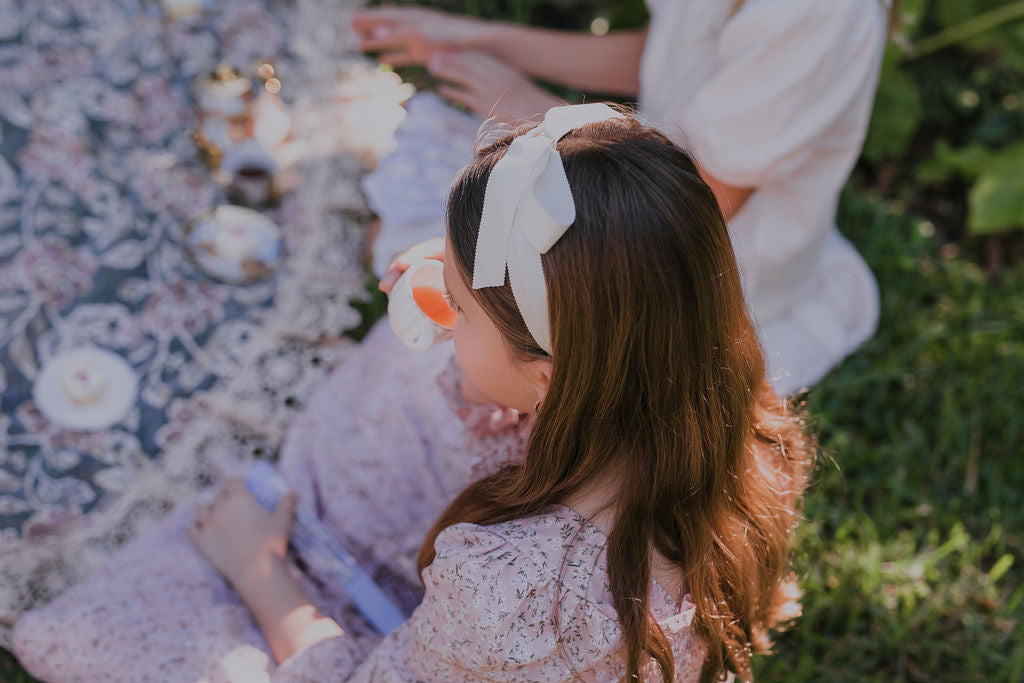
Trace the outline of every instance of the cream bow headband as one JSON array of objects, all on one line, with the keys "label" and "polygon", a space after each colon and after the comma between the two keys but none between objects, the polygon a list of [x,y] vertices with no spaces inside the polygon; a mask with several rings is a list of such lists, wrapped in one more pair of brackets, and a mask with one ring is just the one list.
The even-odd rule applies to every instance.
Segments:
[{"label": "cream bow headband", "polygon": [[575,220],[575,204],[556,143],[568,132],[583,125],[624,117],[607,105],[595,103],[551,108],[539,126],[513,140],[502,159],[492,169],[487,184],[475,256],[473,289],[504,285],[506,269],[516,303],[529,331],[539,346],[550,354],[551,348],[546,285],[541,258],[560,238]]}]

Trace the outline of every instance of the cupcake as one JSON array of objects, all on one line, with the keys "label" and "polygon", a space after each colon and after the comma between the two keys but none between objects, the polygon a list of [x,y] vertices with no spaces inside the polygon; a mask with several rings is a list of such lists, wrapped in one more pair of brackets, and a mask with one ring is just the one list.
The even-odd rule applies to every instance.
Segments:
[{"label": "cupcake", "polygon": [[107,382],[105,374],[97,367],[89,362],[88,358],[82,357],[68,358],[60,374],[60,382],[63,392],[75,405],[84,406],[95,404],[102,398]]}]

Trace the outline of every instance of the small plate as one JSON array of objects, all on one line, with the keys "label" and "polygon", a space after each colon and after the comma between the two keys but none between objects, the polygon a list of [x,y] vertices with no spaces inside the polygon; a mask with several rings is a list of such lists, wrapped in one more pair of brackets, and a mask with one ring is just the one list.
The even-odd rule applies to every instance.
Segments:
[{"label": "small plate", "polygon": [[284,247],[280,230],[274,222],[259,212],[236,205],[224,204],[202,213],[187,225],[184,232],[185,251],[202,272],[211,277],[232,284],[248,284],[265,278],[273,273],[283,263]]},{"label": "small plate", "polygon": [[[122,420],[135,402],[138,380],[136,373],[126,361],[114,353],[90,347],[85,347],[61,352],[44,365],[33,386],[33,397],[41,412],[54,423],[71,430],[92,431],[106,429]],[[96,392],[97,396],[87,404],[76,403],[64,388],[65,374],[73,368],[83,366],[98,372],[102,378],[102,388]]]}]

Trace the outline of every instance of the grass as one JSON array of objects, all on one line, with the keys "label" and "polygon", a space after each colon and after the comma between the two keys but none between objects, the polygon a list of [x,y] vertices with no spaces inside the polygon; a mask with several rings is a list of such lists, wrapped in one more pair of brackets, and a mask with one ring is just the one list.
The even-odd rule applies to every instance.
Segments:
[{"label": "grass", "polygon": [[882,292],[882,319],[877,335],[806,397],[825,455],[805,507],[806,521],[798,531],[798,568],[803,578],[805,614],[796,627],[778,638],[775,656],[757,659],[759,680],[1024,681],[1024,508],[1019,503],[1024,477],[1024,271],[1019,263],[993,282],[953,244],[942,244],[924,221],[895,213],[890,204],[848,190],[840,208],[840,223],[874,269]]},{"label": "grass", "polygon": [[13,655],[4,649],[0,648],[0,683],[39,683],[32,677],[22,669]]}]

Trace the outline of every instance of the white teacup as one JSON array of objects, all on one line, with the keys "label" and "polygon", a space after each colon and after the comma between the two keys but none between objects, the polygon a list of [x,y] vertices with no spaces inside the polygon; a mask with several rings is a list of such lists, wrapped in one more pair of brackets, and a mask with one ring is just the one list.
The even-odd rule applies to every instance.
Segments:
[{"label": "white teacup", "polygon": [[251,206],[262,206],[274,198],[276,191],[274,184],[274,178],[277,171],[277,164],[274,158],[257,143],[253,140],[247,140],[226,149],[220,163],[220,167],[227,177],[229,196],[235,202]]},{"label": "white teacup", "polygon": [[395,284],[390,294],[388,313],[391,328],[408,348],[418,351],[424,351],[437,343],[450,339],[453,333],[454,317],[444,300],[443,263],[433,259],[422,259],[412,263]]}]

